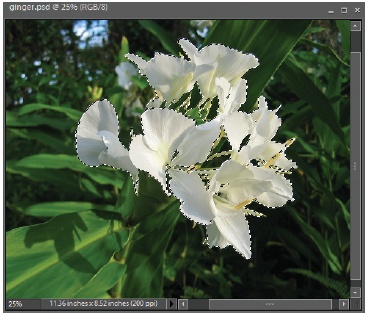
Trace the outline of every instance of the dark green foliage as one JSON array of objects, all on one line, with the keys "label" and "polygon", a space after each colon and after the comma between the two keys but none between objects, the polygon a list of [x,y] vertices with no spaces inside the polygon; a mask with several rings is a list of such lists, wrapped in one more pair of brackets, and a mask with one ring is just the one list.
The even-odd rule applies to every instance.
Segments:
[{"label": "dark green foliage", "polygon": [[[30,297],[29,282],[36,288],[51,277],[47,272],[64,271],[81,277],[80,284],[73,282],[63,295],[56,285],[48,287],[53,297],[121,297],[237,298],[348,298],[350,260],[349,256],[350,200],[349,146],[350,140],[348,26],[344,21],[217,21],[205,39],[186,21],[108,21],[102,34],[106,35],[99,45],[93,44],[93,35],[83,39],[74,32],[74,28],[80,21],[7,20],[5,24],[6,83],[6,162],[5,227],[7,232],[7,280],[9,297]],[[139,118],[126,116],[126,108],[138,96],[144,105],[154,96],[145,79],[136,76],[132,96],[118,86],[114,69],[127,51],[152,57],[155,51],[178,54],[177,39],[189,36],[194,43],[220,43],[255,54],[261,65],[244,76],[248,81],[248,101],[244,108],[251,110],[259,94],[265,95],[272,110],[282,105],[278,111],[283,123],[274,140],[283,142],[292,137],[298,138],[287,151],[287,156],[296,162],[298,167],[289,177],[293,185],[294,201],[281,208],[271,209],[256,205],[252,209],[265,213],[266,218],[248,217],[252,238],[252,259],[247,261],[232,249],[209,249],[205,243],[206,229],[187,220],[178,210],[178,202],[163,193],[159,183],[141,171],[139,197],[135,196],[131,179],[126,173],[106,167],[90,168],[77,161],[74,134],[81,115],[91,102],[107,97],[117,110],[120,122],[120,141],[129,146],[131,128],[136,134],[141,132]],[[31,268],[25,257],[47,267],[38,279],[27,279],[18,288],[15,284],[23,280],[14,271],[16,267]],[[196,86],[188,106],[191,117],[201,124],[205,115],[192,106],[201,97]],[[57,260],[60,250],[68,253],[81,264],[72,267]],[[49,230],[58,224],[67,230],[64,245],[60,245],[61,230]],[[32,250],[53,254],[52,259],[37,255]],[[90,29],[102,21],[84,21]],[[189,96],[184,95],[176,105],[178,109]],[[79,270],[88,265],[88,272],[80,275]],[[41,231],[39,238],[27,231]],[[18,257],[17,248],[22,248],[24,256]],[[104,254],[100,257],[93,252],[99,250]],[[27,246],[29,238],[36,247]],[[215,111],[210,110],[209,117],[215,116]],[[223,141],[217,148],[229,145]],[[213,99],[213,108],[219,103]]]}]

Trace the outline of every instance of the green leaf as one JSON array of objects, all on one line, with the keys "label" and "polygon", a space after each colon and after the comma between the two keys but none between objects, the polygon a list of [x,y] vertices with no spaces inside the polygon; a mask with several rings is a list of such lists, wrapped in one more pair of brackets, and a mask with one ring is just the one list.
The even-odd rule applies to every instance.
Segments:
[{"label": "green leaf", "polygon": [[86,191],[90,193],[99,198],[102,198],[102,195],[94,183],[90,180],[86,178],[81,178],[80,181],[80,186],[82,191]]},{"label": "green leaf", "polygon": [[256,37],[264,25],[268,21],[260,20],[222,20],[216,22],[212,27],[205,40],[203,46],[213,43],[221,43],[228,46],[232,48],[243,49],[251,43]]},{"label": "green leaf", "polygon": [[161,203],[165,203],[169,200],[167,196],[164,192],[160,183],[155,179],[147,173],[143,171],[139,172],[139,197],[144,197],[155,200],[157,202]]},{"label": "green leaf", "polygon": [[[7,135],[6,140],[8,140],[10,135],[14,135],[16,137],[24,138],[24,139],[36,141],[46,145],[51,148],[57,153],[60,152],[64,153],[69,152],[75,152],[75,146],[71,146],[66,144],[67,142],[65,138],[61,134],[57,134],[50,131],[50,132],[41,131],[34,128],[7,128]],[[11,143],[8,144],[11,145]]]},{"label": "green leaf", "polygon": [[350,230],[350,213],[346,206],[345,205],[340,199],[336,198],[336,201],[339,205],[343,213],[344,218],[349,230]]},{"label": "green leaf", "polygon": [[304,34],[309,34],[321,32],[327,30],[327,28],[323,27],[309,27],[305,32]]},{"label": "green leaf", "polygon": [[28,156],[18,161],[14,166],[15,169],[27,168],[42,169],[65,169],[65,168],[84,173],[88,175],[92,179],[96,182],[102,184],[110,184],[115,186],[120,187],[122,183],[126,177],[126,173],[112,168],[100,168],[98,169],[87,166],[80,162],[76,155],[56,154],[38,154],[36,155]]},{"label": "green leaf", "polygon": [[303,171],[308,180],[312,185],[313,187],[318,189],[319,191],[324,192],[328,191],[327,189],[321,182],[320,176],[319,172],[302,158],[298,155],[297,161],[297,165],[299,169]]},{"label": "green leaf", "polygon": [[309,76],[298,66],[292,58],[288,58],[280,67],[280,71],[286,84],[291,90],[294,93],[301,99],[307,102],[312,108],[316,116],[326,123],[329,128],[336,134],[345,146],[345,138],[336,115],[328,99],[313,82]]},{"label": "green leaf", "polygon": [[172,32],[169,32],[152,20],[139,20],[139,24],[144,28],[153,34],[161,43],[164,48],[170,53],[177,56],[179,52],[179,47],[177,43],[175,38],[173,37]]},{"label": "green leaf", "polygon": [[292,146],[294,147],[299,145],[307,152],[313,155],[314,155],[315,158],[319,158],[319,155],[318,148],[311,144],[307,141],[303,140],[296,132],[290,131],[289,132],[287,128],[284,129],[286,130],[282,130],[278,133],[281,134],[283,134],[287,136],[287,140],[288,139],[295,137],[296,139],[296,143]]},{"label": "green leaf", "polygon": [[[280,133],[284,130],[294,130],[300,126],[305,122],[309,120],[314,117],[314,115],[311,106],[306,104],[307,103],[302,102],[302,107],[294,113],[288,117],[287,118],[282,125],[279,131]],[[286,107],[292,107],[293,104],[291,104]],[[283,107],[282,105],[281,109],[281,111]]]},{"label": "green leaf", "polygon": [[343,185],[345,185],[349,186],[350,174],[350,170],[349,165],[347,166],[343,166],[339,168],[335,178],[334,184],[333,186],[335,191],[339,190]]},{"label": "green leaf", "polygon": [[46,76],[45,76],[41,78],[38,84],[38,87],[40,87],[45,84],[47,84],[52,81],[55,80],[54,78]]},{"label": "green leaf", "polygon": [[208,36],[204,44],[215,43],[221,43],[230,47],[244,51],[246,53],[253,53],[259,60],[260,64],[256,69],[252,69],[244,76],[248,81],[248,91],[247,100],[243,109],[246,111],[250,110],[255,104],[259,96],[270,79],[291,51],[311,22],[310,20],[266,20],[268,21],[258,20],[246,21],[226,20],[214,25],[213,30]]},{"label": "green leaf", "polygon": [[342,41],[342,47],[344,52],[348,59],[350,58],[350,20],[337,20],[335,21],[338,28],[341,33]]},{"label": "green leaf", "polygon": [[203,111],[197,107],[195,107],[187,111],[186,115],[191,118],[195,120],[196,124],[203,124],[205,122],[205,118],[203,114]]},{"label": "green leaf", "polygon": [[141,222],[133,233],[132,237],[127,246],[126,259],[127,268],[126,275],[123,280],[121,296],[125,298],[136,298],[163,297],[163,264],[166,248],[170,240],[173,230],[180,215],[179,206],[179,202],[175,201],[158,213],[147,217],[143,222]]},{"label": "green leaf", "polygon": [[115,211],[121,213],[123,217],[129,219],[130,224],[134,225],[150,215],[156,212],[158,206],[167,201],[167,197],[163,191],[160,184],[146,173],[141,171],[139,174],[139,188],[138,197],[135,193],[133,182],[130,178],[126,180],[122,188],[115,206]]},{"label": "green leaf", "polygon": [[69,120],[61,120],[57,118],[45,115],[38,115],[34,114],[30,116],[22,116],[18,117],[17,114],[11,111],[6,111],[6,127],[36,127],[44,125],[55,129],[64,131],[76,126],[75,123]]},{"label": "green leaf", "polygon": [[350,67],[349,64],[342,60],[337,54],[330,46],[321,44],[305,38],[300,39],[300,43],[306,46],[310,46],[314,48],[327,54],[338,62],[338,64],[342,64],[348,67]]},{"label": "green leaf", "polygon": [[184,294],[183,294],[182,298],[190,298],[199,299],[210,298],[203,290],[196,288],[194,288],[190,286],[185,286],[184,290]]},{"label": "green leaf", "polygon": [[298,268],[290,268],[284,271],[284,272],[300,274],[317,281],[323,285],[324,287],[329,288],[333,290],[337,293],[339,298],[349,298],[349,289],[347,285],[343,282],[333,279],[332,279],[321,274],[315,273],[309,270]]},{"label": "green leaf", "polygon": [[297,212],[296,210],[291,207],[288,207],[289,212],[293,218],[299,225],[304,234],[312,240],[328,263],[330,267],[335,273],[340,274],[342,267],[338,259],[330,250],[327,243],[321,234],[312,226],[307,224]]},{"label": "green leaf", "polygon": [[118,169],[110,168],[109,167],[96,169],[97,168],[91,168],[87,166],[83,165],[86,168],[81,170],[84,173],[90,177],[88,178],[90,178],[97,183],[104,185],[112,185],[116,187],[121,187],[122,183],[128,180],[132,181],[127,172],[122,171]]},{"label": "green leaf", "polygon": [[85,285],[72,297],[75,298],[104,298],[106,291],[110,290],[113,287],[126,271],[126,265],[124,265],[119,262],[113,260],[101,268],[97,274]]},{"label": "green leaf", "polygon": [[[109,88],[105,90],[106,94],[112,96],[115,94],[123,94],[123,96],[126,92],[127,91],[122,88],[122,87],[118,85],[119,86],[116,86]],[[117,102],[113,102],[114,105]],[[111,102],[112,104],[112,101]]]},{"label": "green leaf", "polygon": [[[276,234],[284,244],[291,254],[294,256],[294,252],[298,253],[297,258],[300,260],[306,258],[311,260],[311,261],[315,263],[319,260],[318,259],[312,250],[299,238],[290,231],[282,227],[278,227],[274,229]],[[302,254],[304,256],[299,257],[300,255],[298,254]]]},{"label": "green leaf", "polygon": [[329,153],[329,157],[322,157],[328,159],[326,163],[328,167],[331,167],[332,160],[331,156],[332,156],[334,151],[335,153],[341,146],[340,139],[333,133],[325,122],[316,117],[316,118],[313,119],[313,125],[317,135],[319,139],[320,148],[328,153]]},{"label": "green leaf", "polygon": [[[342,267],[340,261],[339,262],[340,253],[336,238],[336,235],[334,234],[328,239],[326,239],[325,243],[326,245],[329,257],[329,261],[328,262],[331,268],[335,273],[340,274],[340,272],[342,269]],[[335,241],[333,245],[332,243],[334,242],[330,239],[334,238],[335,237],[334,241]],[[331,261],[332,263],[329,262]],[[335,266],[334,268],[332,267]]]},{"label": "green leaf", "polygon": [[20,116],[31,113],[35,111],[44,110],[51,110],[63,113],[68,117],[73,120],[75,121],[79,121],[83,113],[81,111],[74,109],[60,106],[41,104],[35,103],[37,104],[30,104],[21,106],[17,114],[19,116]]},{"label": "green leaf", "polygon": [[17,167],[39,168],[44,169],[58,169],[67,168],[75,170],[79,170],[85,167],[78,159],[76,155],[54,154],[35,154],[37,155],[28,156],[18,161],[15,165]]},{"label": "green leaf", "polygon": [[35,204],[30,206],[23,210],[24,214],[33,216],[42,217],[54,217],[63,214],[75,212],[79,212],[87,210],[97,210],[114,211],[114,205],[109,205],[95,204],[88,202],[81,202],[64,201],[60,202],[47,202]]},{"label": "green leaf", "polygon": [[334,108],[338,119],[340,119],[340,96],[342,95],[341,88],[342,67],[340,63],[333,69],[333,70],[330,76],[327,88],[325,94],[330,100],[336,97],[337,101],[333,103]]},{"label": "green leaf", "polygon": [[140,90],[144,90],[149,84],[146,77],[144,76],[132,76],[131,79],[132,82],[139,87]]},{"label": "green leaf", "polygon": [[[51,172],[46,172],[41,169],[35,169],[19,167],[16,167],[14,161],[6,161],[6,172],[14,174],[18,174],[35,181],[47,182],[57,187],[61,188],[63,192],[78,192],[80,189],[77,178],[74,174],[59,170],[55,170]],[[66,186],[65,183],[69,183]]]},{"label": "green leaf", "polygon": [[121,251],[128,237],[128,232],[121,224],[121,218],[115,213],[99,211],[88,211],[84,212],[67,214],[56,217],[45,223],[12,230],[6,234],[6,298],[67,298],[72,297],[96,275],[103,266],[109,262],[115,251]]}]

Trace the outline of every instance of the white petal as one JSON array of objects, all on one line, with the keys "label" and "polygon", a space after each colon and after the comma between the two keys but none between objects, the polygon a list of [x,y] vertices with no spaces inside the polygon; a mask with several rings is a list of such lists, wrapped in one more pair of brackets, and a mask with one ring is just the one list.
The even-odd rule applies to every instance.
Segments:
[{"label": "white petal", "polygon": [[225,77],[221,77],[215,79],[216,86],[216,90],[218,94],[219,103],[219,107],[218,112],[223,115],[228,115],[240,109],[241,104],[245,103],[246,99],[247,89],[247,81],[243,79],[239,79],[237,83],[233,86],[231,86],[229,81]]},{"label": "white petal", "polygon": [[207,242],[210,248],[211,247],[216,246],[220,248],[224,248],[230,245],[231,245],[223,236],[218,229],[214,221],[213,223],[207,226]]},{"label": "white petal", "polygon": [[194,173],[189,174],[177,171],[170,170],[169,173],[172,178],[169,184],[174,195],[181,200],[181,212],[190,219],[198,223],[207,225],[215,218],[211,207],[211,195],[206,189],[203,183],[198,175]]},{"label": "white petal", "polygon": [[158,54],[154,58],[149,61],[145,70],[149,83],[162,94],[163,98],[170,102],[174,100],[178,100],[183,94],[191,90],[194,84],[193,77],[195,69],[195,64],[191,62],[187,61],[182,58],[177,58],[173,56]]},{"label": "white petal", "polygon": [[244,79],[239,79],[239,80],[232,88],[231,86],[230,95],[228,99],[228,103],[231,104],[231,110],[234,111],[239,109],[241,104],[242,104],[246,102],[247,90],[247,81]]},{"label": "white petal", "polygon": [[107,148],[107,150],[100,153],[98,159],[100,163],[124,170],[129,172],[132,176],[134,181],[138,181],[138,170],[132,163],[129,156],[129,151],[121,144],[119,140],[115,135],[108,131],[103,130],[103,131],[98,132],[98,136],[100,136],[104,143]]},{"label": "white petal", "polygon": [[215,77],[216,74],[215,69],[217,67],[217,63],[213,63],[213,69],[207,72],[203,75],[197,80],[201,94],[202,94],[204,99],[213,98],[216,94]]},{"label": "white petal", "polygon": [[215,69],[215,67],[214,65],[205,64],[201,65],[197,65],[193,76],[193,81],[196,81],[204,75],[207,74],[214,69]]},{"label": "white petal", "polygon": [[241,52],[227,47],[223,45],[213,44],[201,49],[198,54],[194,54],[194,61],[196,65],[207,64],[216,65],[215,70],[203,76],[198,80],[201,92],[207,98],[215,96],[216,91],[215,82],[215,78],[221,77],[225,77],[231,84],[235,85],[238,81],[249,69],[254,68],[259,64],[257,58],[250,54],[244,54]]},{"label": "white petal", "polygon": [[220,77],[215,79],[217,95],[218,95],[219,107],[219,112],[222,113],[229,114],[225,112],[225,108],[227,97],[229,94],[230,89],[230,85],[229,81],[225,78],[224,77]]},{"label": "white petal", "polygon": [[231,244],[234,248],[237,251],[243,256],[248,259],[252,258],[251,257],[251,239],[248,222],[247,221],[244,214],[241,212],[237,212],[234,216],[219,217],[215,217],[214,221],[219,231],[225,240],[225,241],[222,240],[220,244],[227,243]]},{"label": "white petal", "polygon": [[258,61],[256,57],[251,54],[245,54],[240,51],[225,46],[220,44],[212,44],[202,48],[199,52],[199,55],[196,55],[195,63],[199,64],[208,63],[218,60],[219,62],[218,67],[219,65],[218,73],[218,77],[222,76],[220,72],[222,72],[227,75],[225,77],[230,81],[234,78],[239,76],[240,77],[250,69],[258,66]]},{"label": "white petal", "polygon": [[226,184],[232,181],[243,178],[254,178],[254,176],[252,172],[246,167],[233,160],[228,160],[224,162],[223,162],[221,166],[213,178],[212,181],[216,181],[220,183],[221,184]]},{"label": "white petal", "polygon": [[145,142],[148,147],[162,157],[162,161],[166,164],[170,162],[172,155],[190,128],[194,128],[195,122],[181,114],[173,110],[165,108],[164,109],[154,108],[144,112],[141,117],[143,129],[145,134],[144,139]]},{"label": "white petal", "polygon": [[166,161],[162,157],[160,153],[151,149],[147,144],[143,136],[141,135],[136,135],[132,140],[130,146],[130,158],[134,166],[139,169],[147,172],[161,183],[162,187],[166,194],[169,194],[167,190],[166,177],[165,171],[166,169]]},{"label": "white petal", "polygon": [[286,201],[293,200],[292,183],[281,174],[276,174],[273,170],[260,167],[249,166],[255,177],[258,179],[271,181],[273,187],[268,191],[256,197],[256,201],[268,207],[279,207],[284,205],[288,202]]},{"label": "white petal", "polygon": [[291,169],[297,169],[297,165],[296,162],[293,161],[288,159],[283,153],[276,161],[274,164],[277,167],[283,170],[288,171]]},{"label": "white petal", "polygon": [[277,153],[286,149],[284,144],[275,142],[274,141],[271,141],[267,142],[263,149],[263,150],[259,155],[260,158],[266,161],[267,161],[271,158]]},{"label": "white petal", "polygon": [[270,164],[287,171],[292,168],[297,168],[297,167],[296,163],[292,161],[287,159],[285,155],[286,145],[281,143],[273,142],[275,141],[271,141],[267,143],[263,146],[263,150],[258,154],[258,158],[259,158],[264,161],[268,161],[275,155],[279,153],[280,153],[279,157],[274,161],[276,162]]},{"label": "white petal", "polygon": [[131,77],[138,74],[138,72],[135,66],[129,62],[123,62],[119,64],[121,65],[115,67],[115,70],[118,76],[118,82],[120,86],[127,90],[130,86],[132,82],[131,81]]},{"label": "white petal", "polygon": [[89,106],[80,119],[76,133],[77,149],[77,153],[80,160],[87,165],[92,166],[102,165],[98,159],[99,154],[106,148],[101,138],[97,134],[99,131],[106,130],[117,136],[119,131],[119,127],[117,115],[114,108],[111,103],[106,100],[98,101]]},{"label": "white petal", "polygon": [[252,132],[249,141],[246,145],[250,148],[249,152],[249,156],[248,154],[250,160],[255,159],[259,159],[260,157],[261,152],[263,152],[269,142],[269,139],[267,138],[262,137],[255,132]]},{"label": "white petal", "polygon": [[249,134],[253,124],[252,118],[249,114],[241,112],[235,112],[223,118],[223,125],[227,135],[229,141],[231,145],[234,150],[239,151],[241,144],[245,137]]},{"label": "white petal", "polygon": [[141,74],[145,74],[145,70],[147,66],[148,62],[146,61],[142,58],[136,55],[132,54],[125,54],[126,59],[127,58],[136,64],[139,68]]},{"label": "white petal", "polygon": [[269,192],[273,186],[271,180],[265,180],[246,178],[240,178],[242,179],[232,180],[226,185],[222,188],[220,190],[221,193],[225,193],[230,201],[236,204],[239,204],[246,201],[250,203],[252,199],[262,196],[264,192]]},{"label": "white petal", "polygon": [[[210,182],[210,190],[214,194],[219,193],[219,197],[214,196],[215,208],[215,214],[220,217],[228,215],[232,211],[239,210],[243,207],[252,202],[253,199],[272,189],[272,181],[266,178],[255,178],[252,168],[251,169],[240,164],[232,160],[228,160],[223,163],[217,173]],[[241,206],[237,209],[232,208]],[[226,208],[226,203],[228,204]],[[244,204],[240,206],[243,202]]]},{"label": "white petal", "polygon": [[250,54],[243,54],[243,53],[233,49],[229,49],[226,47],[227,54],[219,59],[218,68],[215,70],[219,77],[223,74],[230,82],[232,84],[236,82],[240,78],[250,69],[255,68],[259,65],[258,60],[254,55]]},{"label": "white petal", "polygon": [[242,165],[247,165],[250,161],[250,154],[251,148],[248,146],[243,146],[240,150],[239,152],[234,152],[231,157],[233,160],[241,164]]},{"label": "white petal", "polygon": [[220,133],[220,119],[218,118],[216,119],[198,126],[188,132],[177,149],[179,154],[172,160],[172,165],[176,165],[187,166],[193,165],[197,163],[201,163],[205,161],[211,150],[214,142],[218,137]]},{"label": "white petal", "polygon": [[188,40],[183,38],[184,39],[180,39],[178,43],[180,43],[179,44],[185,52],[191,61],[192,60],[194,59],[194,55],[198,53],[198,49]]},{"label": "white petal", "polygon": [[281,124],[281,119],[277,117],[276,112],[268,109],[266,101],[264,97],[260,96],[258,100],[259,109],[251,114],[253,119],[257,121],[254,132],[255,133],[262,137],[270,140],[274,137],[278,129]]}]

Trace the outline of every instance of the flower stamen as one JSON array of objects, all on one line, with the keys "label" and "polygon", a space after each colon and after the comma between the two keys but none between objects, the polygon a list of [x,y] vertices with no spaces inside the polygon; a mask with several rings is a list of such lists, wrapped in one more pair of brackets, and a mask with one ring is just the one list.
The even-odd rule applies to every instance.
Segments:
[{"label": "flower stamen", "polygon": [[235,210],[239,210],[249,204],[254,200],[252,199],[248,199],[244,201],[243,201],[235,206],[234,209]]},{"label": "flower stamen", "polygon": [[288,140],[284,143],[285,147],[284,150],[282,150],[277,153],[269,159],[263,167],[266,168],[268,168],[272,166],[281,155],[282,154],[284,153],[285,149],[289,147],[289,146],[293,144],[296,139],[297,138],[292,138]]}]

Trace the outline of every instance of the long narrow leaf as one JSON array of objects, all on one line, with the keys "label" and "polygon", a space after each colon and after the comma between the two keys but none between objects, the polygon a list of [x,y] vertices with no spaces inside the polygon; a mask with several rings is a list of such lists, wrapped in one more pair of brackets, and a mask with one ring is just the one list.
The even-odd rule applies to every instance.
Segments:
[{"label": "long narrow leaf", "polygon": [[46,110],[50,110],[59,112],[63,113],[68,117],[75,121],[77,121],[81,118],[82,114],[82,112],[78,110],[70,108],[60,106],[41,104],[36,103],[34,104],[28,104],[21,107],[17,114],[19,116],[20,116],[31,113],[35,111]]},{"label": "long narrow leaf", "polygon": [[126,265],[120,263],[116,261],[110,261],[109,263],[102,267],[96,275],[73,296],[73,298],[104,298],[106,291],[112,288],[115,284],[122,276],[126,270]]},{"label": "long narrow leaf", "polygon": [[300,274],[317,281],[327,288],[333,289],[339,296],[337,297],[342,298],[349,298],[349,291],[348,286],[344,283],[340,281],[326,277],[321,274],[319,274],[312,272],[312,271],[299,268],[290,268],[284,271],[284,272]]},{"label": "long narrow leaf", "polygon": [[140,19],[139,24],[158,38],[164,48],[170,53],[174,55],[178,55],[179,49],[179,47],[176,41],[171,33],[167,31],[162,27],[155,22],[151,20],[141,20]]},{"label": "long narrow leaf", "polygon": [[128,236],[128,231],[122,226],[117,215],[110,212],[88,212],[74,213],[58,216],[46,223],[12,230],[6,235],[6,263],[7,267],[6,282],[6,298],[70,298],[95,276],[98,272],[111,258],[114,252],[122,250]]},{"label": "long narrow leaf", "polygon": [[97,210],[114,211],[114,205],[109,205],[95,204],[88,202],[59,201],[61,202],[48,202],[40,203],[29,206],[23,210],[23,214],[39,217],[54,217],[63,214],[75,212],[79,212],[87,210],[91,210],[93,209]]},{"label": "long narrow leaf", "polygon": [[309,237],[317,247],[322,255],[326,260],[331,268],[335,273],[340,274],[342,268],[340,263],[335,255],[331,253],[325,240],[321,234],[313,227],[305,222],[301,217],[293,208],[289,207],[290,213],[294,219],[299,225],[301,229],[307,237]]},{"label": "long narrow leaf", "polygon": [[126,254],[126,261],[127,267],[126,276],[123,281],[123,285],[121,295],[123,297],[139,298],[158,297],[162,296],[163,292],[162,288],[163,282],[163,262],[166,248],[170,239],[178,218],[180,214],[178,202],[174,202],[164,210],[152,216],[146,218],[137,228],[133,233],[131,242],[128,246],[128,250]]},{"label": "long narrow leaf", "polygon": [[17,114],[11,111],[6,111],[6,127],[30,127],[47,126],[57,130],[61,130],[63,131],[75,127],[75,123],[71,120],[67,120],[63,121],[57,118],[46,115],[45,114],[41,115],[34,114],[30,116],[17,116]]},{"label": "long narrow leaf", "polygon": [[333,58],[338,62],[348,67],[349,67],[349,64],[342,60],[341,58],[330,46],[321,44],[310,40],[305,38],[300,39],[300,43],[306,45],[306,46],[310,46],[317,49],[318,50],[324,52]]},{"label": "long narrow leaf", "polygon": [[313,82],[309,76],[289,57],[281,66],[280,71],[286,84],[291,90],[294,93],[301,99],[307,102],[312,107],[314,114],[327,124],[332,131],[337,135],[343,144],[345,144],[345,138],[336,115],[328,99]]},{"label": "long narrow leaf", "polygon": [[344,52],[348,59],[350,55],[350,20],[336,20],[336,24],[338,28],[341,33],[342,41],[342,47]]},{"label": "long narrow leaf", "polygon": [[78,160],[77,155],[55,154],[38,154],[36,155],[28,156],[18,161],[13,167],[13,169],[22,169],[26,168],[31,169],[70,169],[74,171],[81,172],[86,174],[92,179],[98,183],[103,184],[111,184],[115,186],[120,187],[124,181],[127,173],[110,168],[101,168],[97,169],[86,166]]}]

